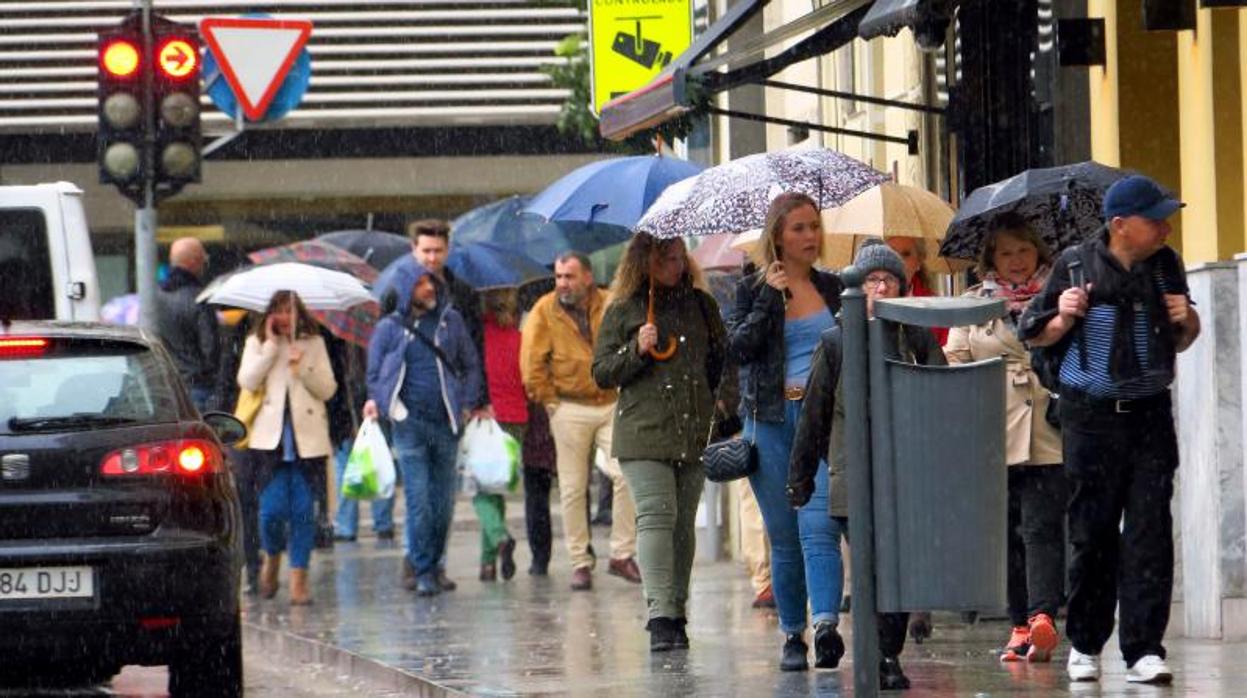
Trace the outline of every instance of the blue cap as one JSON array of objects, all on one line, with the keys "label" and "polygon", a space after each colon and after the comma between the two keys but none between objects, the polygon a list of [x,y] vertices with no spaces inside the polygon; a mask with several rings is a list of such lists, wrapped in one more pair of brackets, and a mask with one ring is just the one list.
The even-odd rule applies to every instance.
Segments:
[{"label": "blue cap", "polygon": [[1175,198],[1152,179],[1142,175],[1130,175],[1116,182],[1107,190],[1103,202],[1102,211],[1106,220],[1110,220],[1115,217],[1141,216],[1153,220],[1164,220],[1186,205]]}]

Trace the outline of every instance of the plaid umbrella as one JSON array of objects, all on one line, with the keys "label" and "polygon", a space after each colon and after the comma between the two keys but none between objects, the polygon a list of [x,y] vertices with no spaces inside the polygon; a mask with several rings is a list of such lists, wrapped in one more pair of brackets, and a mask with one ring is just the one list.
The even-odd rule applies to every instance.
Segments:
[{"label": "plaid umbrella", "polygon": [[[340,247],[318,240],[309,240],[252,252],[249,257],[257,266],[286,262],[300,262],[350,274],[364,283],[371,285],[380,272],[362,259]],[[308,310],[312,315],[335,336],[362,347],[366,347],[379,316],[379,308],[376,303],[369,303],[344,310]]]}]

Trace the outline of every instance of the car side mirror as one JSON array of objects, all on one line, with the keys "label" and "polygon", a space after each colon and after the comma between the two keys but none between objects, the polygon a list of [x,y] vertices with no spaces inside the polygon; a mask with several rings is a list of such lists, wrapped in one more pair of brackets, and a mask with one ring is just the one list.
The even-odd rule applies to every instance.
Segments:
[{"label": "car side mirror", "polygon": [[209,412],[203,415],[203,420],[216,434],[221,441],[228,445],[236,444],[247,436],[247,428],[242,421],[230,414],[223,412]]}]

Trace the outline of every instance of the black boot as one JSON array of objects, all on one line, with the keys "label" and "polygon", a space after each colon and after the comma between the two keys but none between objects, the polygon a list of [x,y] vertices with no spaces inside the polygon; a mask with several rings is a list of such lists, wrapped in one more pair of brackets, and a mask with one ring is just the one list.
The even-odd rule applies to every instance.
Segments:
[{"label": "black boot", "polygon": [[835,625],[827,621],[816,624],[814,638],[815,668],[832,669],[837,668],[839,663],[845,652],[845,644]]},{"label": "black boot", "polygon": [[675,631],[674,644],[674,649],[688,649],[690,645],[688,636],[686,630],[687,618],[675,618],[673,621]]},{"label": "black boot", "polygon": [[677,626],[674,619],[659,617],[650,620],[646,627],[650,634],[650,644],[651,652],[665,652],[676,648]]},{"label": "black boot", "polygon": [[782,653],[780,667],[782,671],[803,671],[808,670],[808,647],[803,639],[803,632],[787,634]]},{"label": "black boot", "polygon": [[898,658],[894,657],[889,658],[885,657],[880,661],[879,668],[879,682],[880,690],[905,690],[910,688],[910,681],[905,675],[902,669]]}]

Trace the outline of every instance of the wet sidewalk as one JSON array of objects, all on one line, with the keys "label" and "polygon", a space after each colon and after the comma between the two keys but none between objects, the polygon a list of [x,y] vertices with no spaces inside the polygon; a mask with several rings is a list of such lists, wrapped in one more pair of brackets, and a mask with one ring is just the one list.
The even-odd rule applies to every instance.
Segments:
[{"label": "wet sidewalk", "polygon": [[[343,672],[366,672],[409,694],[679,696],[831,696],[852,694],[851,656],[838,671],[780,672],[776,666],[781,640],[773,613],[751,609],[752,591],[738,562],[702,563],[694,568],[688,651],[650,655],[640,588],[605,573],[608,529],[594,527],[594,546],[601,554],[592,592],[571,592],[565,552],[558,537],[549,578],[528,577],[521,502],[509,502],[511,534],[517,538],[517,576],[508,582],[478,582],[478,535],[470,504],[460,501],[449,557],[450,574],[460,588],[433,598],[421,598],[400,588],[398,574],[402,545],[386,545],[369,536],[313,555],[314,606],[291,609],[284,585],[275,600],[251,602],[247,608],[248,640],[281,651],[311,653]],[[1247,695],[1247,644],[1172,639],[1168,644],[1176,680],[1172,689],[1127,685],[1114,640],[1106,652],[1105,675],[1099,684],[1068,685],[1064,671],[1065,644],[1052,665],[1000,665],[994,650],[1009,632],[1004,621],[964,625],[954,615],[936,614],[935,636],[922,645],[909,644],[901,660],[914,685],[909,696],[990,695]]]}]

